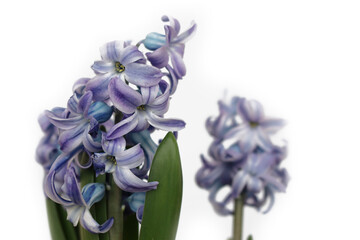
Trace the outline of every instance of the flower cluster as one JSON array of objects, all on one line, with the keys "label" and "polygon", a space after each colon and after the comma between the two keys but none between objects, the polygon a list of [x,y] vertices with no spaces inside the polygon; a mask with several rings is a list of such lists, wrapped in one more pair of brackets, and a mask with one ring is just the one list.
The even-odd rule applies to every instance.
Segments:
[{"label": "flower cluster", "polygon": [[[131,42],[115,41],[107,43],[100,48],[101,60],[95,61],[92,66],[95,76],[91,78],[82,78],[76,81],[73,87],[73,94],[68,101],[66,108],[55,108],[50,111],[46,111],[39,118],[40,125],[45,135],[38,146],[36,154],[37,161],[45,168],[44,188],[46,196],[55,202],[61,204],[67,211],[69,220],[76,226],[79,222],[88,231],[94,233],[103,233],[109,230],[113,223],[113,218],[109,218],[106,222],[100,225],[92,216],[89,210],[93,204],[101,200],[106,192],[106,184],[96,183],[89,183],[81,188],[81,169],[91,169],[96,177],[105,174],[113,179],[117,186],[128,196],[134,193],[142,193],[157,188],[158,182],[147,182],[148,174],[157,145],[151,138],[151,133],[157,129],[168,131],[179,131],[185,127],[185,122],[178,119],[164,118],[164,114],[168,111],[171,95],[175,93],[179,81],[186,73],[185,66],[183,60],[185,42],[192,36],[196,29],[196,24],[192,23],[189,29],[180,34],[180,24],[176,19],[166,16],[161,19],[164,23],[165,34],[153,33],[148,34],[144,39],[134,46]],[[141,220],[143,200],[140,204],[136,195],[129,198],[128,206],[137,211],[138,220]],[[137,207],[134,209],[131,199],[135,199]]]},{"label": "flower cluster", "polygon": [[[276,146],[270,137],[284,126],[284,120],[265,117],[263,107],[258,101],[244,99],[246,98],[233,97],[228,105],[223,101],[219,101],[219,116],[207,118],[206,127],[209,134],[213,137],[213,141],[210,146],[208,153],[209,157],[201,156],[203,165],[198,171],[196,177],[196,181],[199,186],[210,191],[209,199],[216,212],[222,215],[232,214],[232,210],[228,206],[229,203],[237,198],[242,197],[246,205],[260,209],[270,200],[267,208],[264,212],[269,211],[274,203],[274,192],[284,192],[288,182],[288,176],[287,171],[279,166],[282,161],[286,156],[286,146]],[[224,197],[221,201],[217,200],[219,191],[225,187],[231,187]]]}]

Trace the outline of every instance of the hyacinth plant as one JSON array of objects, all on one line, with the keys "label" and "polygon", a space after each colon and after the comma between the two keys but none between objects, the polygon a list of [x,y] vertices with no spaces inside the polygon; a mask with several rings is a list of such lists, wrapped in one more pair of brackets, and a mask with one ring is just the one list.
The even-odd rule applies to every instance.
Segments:
[{"label": "hyacinth plant", "polygon": [[[233,97],[229,104],[224,101],[219,101],[219,115],[216,117],[209,117],[206,122],[206,129],[213,139],[208,151],[208,157],[201,155],[202,166],[198,171],[196,175],[196,181],[198,186],[209,191],[209,200],[215,211],[221,215],[233,215],[234,220],[232,240],[241,240],[243,229],[243,210],[244,206],[250,206],[266,213],[271,209],[274,203],[274,192],[285,192],[288,183],[289,177],[286,169],[280,167],[282,160],[286,157],[287,151],[286,144],[279,146],[273,143],[272,138],[274,134],[284,126],[285,122],[281,119],[265,117],[262,105],[258,101],[237,97]],[[220,191],[224,188],[230,190],[225,190],[225,196],[218,196]],[[232,201],[234,205],[234,209],[229,208]],[[247,238],[252,240],[252,235]]]},{"label": "hyacinth plant", "polygon": [[[185,75],[186,71],[183,59],[185,43],[195,33],[196,24],[192,23],[189,29],[182,32],[178,20],[167,16],[163,16],[164,33],[151,33],[134,45],[130,42],[122,41],[113,41],[105,44],[100,48],[101,60],[96,60],[92,66],[95,75],[91,78],[82,78],[76,81],[73,87],[73,95],[69,98],[66,108],[57,107],[43,113],[38,120],[45,135],[39,143],[36,153],[37,160],[45,169],[44,188],[51,234],[53,240],[122,240],[175,239],[180,210],[182,194],[182,179],[180,159],[176,142],[177,132],[186,126],[183,120],[163,117],[168,110],[171,97],[176,91],[178,83]],[[152,138],[152,134],[156,129],[170,132],[157,144]],[[141,223],[141,229],[139,237],[139,223]]]}]

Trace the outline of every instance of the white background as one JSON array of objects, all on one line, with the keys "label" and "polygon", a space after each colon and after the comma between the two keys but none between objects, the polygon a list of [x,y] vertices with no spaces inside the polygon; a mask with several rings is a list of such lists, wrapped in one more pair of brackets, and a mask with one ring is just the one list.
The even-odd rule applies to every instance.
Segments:
[{"label": "white background", "polygon": [[207,239],[212,240],[226,239],[231,233],[231,218],[216,216],[207,200],[207,192],[196,187],[194,180],[195,171],[200,167],[199,155],[206,152],[210,141],[204,127],[204,121],[208,116],[217,114],[217,100],[222,97],[225,89],[229,89],[229,96],[237,95],[260,100],[264,105],[267,115],[286,119],[289,125],[279,134],[289,142],[289,156],[284,163],[292,178],[286,194],[277,194],[274,208],[267,216],[247,207],[245,215],[245,235],[252,232],[256,240],[360,239],[359,225],[360,201],[359,149],[360,117],[359,71],[360,57],[360,5],[358,1],[341,0],[274,0],[230,1],[198,1],[192,0],[170,1],[55,1],[23,0],[0,2],[0,57],[1,148],[0,239],[49,239],[42,186],[43,170],[34,160],[35,148],[41,136],[41,131],[37,124],[37,116],[45,109],[50,109],[55,106],[64,106],[71,93],[72,84],[77,78],[94,76],[90,68],[93,61],[100,58],[98,49],[102,44],[112,40],[140,40],[149,32],[163,30],[160,18],[164,13],[179,18],[184,30],[194,19],[198,24],[198,32],[186,47],[185,59],[188,74],[180,83],[177,93],[172,100],[168,117],[181,117],[187,122],[187,128],[181,132],[179,142],[182,158],[185,183],[181,218],[177,240]]}]

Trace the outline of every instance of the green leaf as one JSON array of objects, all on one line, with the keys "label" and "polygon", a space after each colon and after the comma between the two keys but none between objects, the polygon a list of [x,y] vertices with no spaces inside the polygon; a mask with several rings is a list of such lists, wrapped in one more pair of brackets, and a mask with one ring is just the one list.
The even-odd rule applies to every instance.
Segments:
[{"label": "green leaf", "polygon": [[247,239],[248,240],[253,240],[253,239],[252,235],[249,235]]},{"label": "green leaf", "polygon": [[180,213],[182,197],[182,172],[179,152],[176,140],[173,134],[169,132],[160,144],[154,157],[149,176],[149,181],[159,181],[158,189],[147,192],[144,209],[140,236],[140,240],[174,240],[176,236]]},{"label": "green leaf", "polygon": [[51,199],[47,198],[46,199],[46,204],[48,219],[50,229],[51,239],[54,240],[65,240],[66,238],[65,232],[62,226],[62,221],[59,215],[58,210],[58,204],[52,201]]}]

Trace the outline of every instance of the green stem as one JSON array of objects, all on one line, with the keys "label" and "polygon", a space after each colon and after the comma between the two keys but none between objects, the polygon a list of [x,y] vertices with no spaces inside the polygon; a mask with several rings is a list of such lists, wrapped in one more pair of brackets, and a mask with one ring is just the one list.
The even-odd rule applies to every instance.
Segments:
[{"label": "green stem", "polygon": [[67,240],[78,240],[77,230],[76,229],[71,222],[67,220],[67,213],[65,209],[59,204],[57,204],[58,212],[60,218],[62,223],[62,226],[64,230],[66,237]]},{"label": "green stem", "polygon": [[242,194],[240,197],[236,198],[234,202],[235,208],[233,226],[233,240],[242,240],[243,224],[243,220],[244,202],[244,198]]},{"label": "green stem", "polygon": [[121,190],[115,183],[112,176],[110,174],[110,182],[109,180],[110,186],[110,190],[107,197],[108,203],[107,202],[108,210],[108,217],[113,217],[114,221],[113,225],[109,231],[110,239],[111,240],[123,240],[123,214],[121,200],[122,196],[122,192]]},{"label": "green stem", "polygon": [[[108,219],[107,214],[107,198],[106,194],[105,194],[101,201],[95,204],[96,208],[96,220],[101,224],[105,222]],[[106,175],[104,174],[105,175],[100,175],[96,178],[96,182],[99,183],[105,184],[106,186]],[[99,234],[99,240],[109,240],[109,233],[107,232],[103,234]]]},{"label": "green stem", "polygon": [[136,217],[136,214],[131,214],[127,216],[124,216],[124,232],[123,236],[124,240],[138,240],[139,230],[139,226],[138,221]]},{"label": "green stem", "polygon": [[[88,168],[90,169],[82,169],[81,171],[80,178],[80,182],[81,190],[86,184],[90,183],[93,183],[95,180],[95,174],[92,168]],[[79,227],[80,235],[80,239],[83,240],[99,240],[99,235],[97,234],[93,234],[88,231],[81,226]],[[96,208],[94,205],[90,210],[91,213],[94,218],[96,219]],[[83,153],[82,158],[86,158],[87,154],[85,153]]]}]

